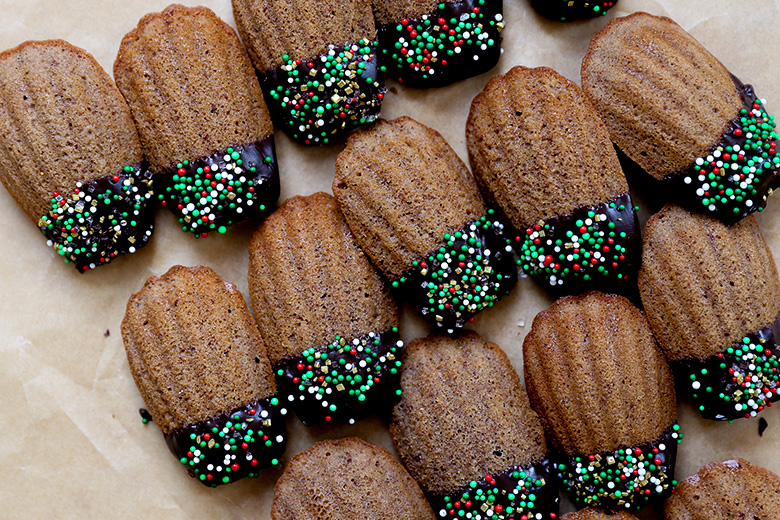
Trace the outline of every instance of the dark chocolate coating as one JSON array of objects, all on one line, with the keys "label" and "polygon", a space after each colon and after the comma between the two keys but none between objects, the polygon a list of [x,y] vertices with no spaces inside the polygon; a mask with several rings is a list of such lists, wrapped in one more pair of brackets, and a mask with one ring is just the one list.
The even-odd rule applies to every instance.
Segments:
[{"label": "dark chocolate coating", "polygon": [[405,85],[415,87],[438,87],[485,72],[496,66],[501,54],[501,32],[504,26],[502,0],[464,0],[452,2],[442,2],[435,11],[412,18],[403,18],[394,23],[380,26],[378,32],[380,62],[387,69],[386,74]]},{"label": "dark chocolate coating", "polygon": [[531,0],[532,7],[541,15],[551,20],[565,22],[573,21],[581,18],[596,17],[606,15],[607,11],[616,5],[619,0]]},{"label": "dark chocolate coating", "polygon": [[780,381],[780,315],[774,323],[746,336],[725,351],[704,359],[687,359],[676,361],[671,364],[680,384],[693,399],[704,419],[719,420],[730,420],[753,417],[779,399]]},{"label": "dark chocolate coating", "polygon": [[586,506],[624,510],[641,508],[652,501],[661,501],[671,494],[677,483],[673,478],[678,444],[682,437],[678,432],[679,428],[676,423],[664,432],[659,439],[633,447],[626,447],[605,453],[585,455],[557,455],[555,459],[558,479],[567,490],[578,507]]},{"label": "dark chocolate coating", "polygon": [[274,395],[269,397],[175,430],[164,436],[168,447],[186,468],[189,474],[205,485],[212,487],[236,481],[242,478],[257,476],[257,471],[271,465],[277,465],[286,448],[286,410]]},{"label": "dark chocolate coating", "polygon": [[[558,490],[551,476],[550,461],[546,458],[540,462],[522,467],[512,467],[498,474],[487,475],[448,494],[432,494],[428,496],[437,518],[457,520],[469,513],[497,520],[528,518],[549,520],[557,517],[559,506]],[[492,511],[495,516],[490,516],[486,511]]]},{"label": "dark chocolate coating", "polygon": [[38,227],[66,261],[73,263],[81,273],[108,262],[120,255],[133,252],[146,245],[154,230],[154,207],[146,209],[152,194],[152,175],[145,163],[124,170],[113,175],[108,175],[77,185],[71,194],[54,193],[52,199],[52,210],[39,220]]},{"label": "dark chocolate coating", "polygon": [[259,142],[232,147],[191,161],[184,161],[175,168],[155,177],[156,191],[162,205],[168,207],[178,218],[183,230],[192,232],[197,237],[205,237],[211,231],[224,232],[226,227],[250,217],[257,218],[269,214],[280,193],[280,185],[273,136],[269,135]]},{"label": "dark chocolate coating", "polygon": [[[606,292],[619,292],[636,279],[636,272],[639,266],[641,246],[639,224],[631,197],[627,194],[623,194],[610,201],[593,206],[579,207],[569,214],[542,221],[527,229],[517,233],[514,239],[514,246],[519,258],[518,262],[524,272],[541,283],[555,294],[574,294],[592,289],[597,289]],[[601,214],[605,219],[596,221]]]},{"label": "dark chocolate coating", "polygon": [[403,345],[396,330],[379,333],[370,333],[350,341],[339,338],[332,344],[309,349],[299,357],[282,359],[274,368],[280,395],[285,397],[301,421],[306,425],[330,422],[352,422],[383,410],[389,410],[398,390]]},{"label": "dark chocolate coating", "polygon": [[403,298],[419,309],[423,317],[432,324],[450,331],[464,326],[477,313],[492,305],[511,290],[517,282],[517,269],[512,256],[510,247],[503,233],[504,225],[490,216],[469,223],[463,229],[445,237],[445,242],[413,267],[404,277],[392,284],[399,288]]},{"label": "dark chocolate coating", "polygon": [[336,137],[360,126],[377,120],[386,89],[377,59],[376,42],[362,41],[344,46],[330,46],[328,53],[305,59],[285,56],[285,64],[275,69],[259,74],[260,82],[272,119],[294,140],[301,144],[309,145],[326,144]]},{"label": "dark chocolate coating", "polygon": [[[730,122],[720,141],[711,147],[706,155],[714,159],[708,164],[705,157],[703,164],[695,163],[688,168],[668,175],[661,180],[662,187],[677,203],[694,211],[712,215],[729,224],[735,223],[749,214],[764,209],[769,194],[780,185],[780,159],[775,152],[777,140],[774,123],[767,123],[772,129],[766,128],[767,138],[760,140],[761,144],[757,150],[753,145],[746,147],[749,134],[753,142],[757,129],[741,120],[755,108],[754,103],[757,98],[752,86],[743,84],[740,80],[732,75],[733,80],[740,94],[745,114],[741,114]],[[746,157],[742,159],[740,154],[729,153],[737,145]],[[723,161],[737,165],[736,169],[722,167]],[[755,173],[745,172],[746,167],[756,169]]]}]

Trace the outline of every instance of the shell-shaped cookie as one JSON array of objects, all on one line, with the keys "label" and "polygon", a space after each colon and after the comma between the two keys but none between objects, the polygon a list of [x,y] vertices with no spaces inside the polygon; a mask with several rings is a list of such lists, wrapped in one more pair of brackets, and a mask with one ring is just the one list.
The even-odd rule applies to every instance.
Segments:
[{"label": "shell-shaped cookie", "polygon": [[[170,448],[190,473],[208,486],[226,483],[254,473],[265,465],[278,464],[278,457],[285,448],[285,424],[276,394],[276,387],[264,344],[242,295],[235,286],[223,280],[211,268],[174,266],[162,276],[149,278],[141,291],[130,298],[122,325],[122,334],[131,371],[151,416],[161,429]],[[238,439],[240,450],[225,455],[224,443],[230,448]],[[227,435],[211,438],[216,431],[223,431]]]},{"label": "shell-shaped cookie", "polygon": [[82,271],[110,261],[117,255],[134,251],[146,244],[153,230],[153,210],[146,210],[152,182],[143,162],[143,153],[129,108],[111,79],[90,54],[62,40],[26,42],[0,54],[0,180],[29,218],[34,221],[61,255]]},{"label": "shell-shaped cookie", "polygon": [[486,198],[498,208],[517,232],[514,244],[524,271],[556,292],[577,292],[585,288],[600,288],[620,285],[633,278],[638,262],[639,227],[626,180],[606,129],[593,108],[576,85],[553,70],[545,67],[531,69],[518,66],[503,75],[495,76],[473,101],[466,128],[466,135],[470,161],[476,178]]},{"label": "shell-shaped cookie", "polygon": [[356,438],[320,441],[307,450],[293,457],[275,486],[271,515],[271,520],[356,520],[369,518],[379,520],[434,520],[434,515],[418,485],[399,462],[385,449],[365,442]]},{"label": "shell-shaped cookie", "polygon": [[[436,512],[443,511],[446,518],[456,518],[461,509],[466,513],[477,511],[484,505],[516,508],[529,516],[538,513],[549,519],[549,513],[557,513],[557,492],[551,484],[544,435],[538,417],[531,409],[519,379],[506,355],[497,345],[487,342],[470,330],[450,336],[431,336],[413,341],[408,345],[401,377],[402,397],[394,409],[390,430],[401,459],[429,497]],[[524,508],[519,503],[528,498],[517,495],[507,501],[506,490],[521,489],[536,496],[536,501]],[[498,497],[493,503],[482,492],[494,490],[487,495]]]},{"label": "shell-shaped cookie", "polygon": [[[671,371],[642,312],[622,296],[591,292],[575,297],[564,297],[537,315],[523,345],[525,379],[532,406],[539,415],[554,449],[560,454],[559,475],[577,502],[598,507],[624,508],[641,506],[649,499],[664,496],[671,492],[677,437],[675,388]],[[625,458],[619,455],[630,449],[637,456]],[[628,479],[617,478],[629,470],[633,477]]]},{"label": "shell-shaped cookie", "polygon": [[742,518],[756,520],[768,520],[777,518],[780,513],[780,477],[771,471],[742,459],[738,458],[721,462],[713,462],[706,465],[695,474],[680,482],[673,496],[664,505],[664,516],[665,520],[709,520],[719,518]]},{"label": "shell-shaped cookie", "polygon": [[267,212],[279,196],[279,183],[270,116],[252,66],[234,30],[206,7],[189,7],[173,4],[161,12],[148,14],[123,39],[114,66],[114,74],[117,84],[130,105],[152,171],[157,174],[158,198],[178,216],[183,229],[201,236],[208,232],[221,231],[232,223]]},{"label": "shell-shaped cookie", "polygon": [[661,182],[665,196],[697,211],[714,215],[726,222],[735,222],[750,213],[765,208],[767,198],[780,183],[780,158],[775,153],[778,137],[775,123],[751,85],[744,85],[689,34],[670,19],[635,12],[629,16],[612,20],[592,41],[582,64],[582,83],[585,94],[594,103],[618,147],[636,163]]},{"label": "shell-shaped cookie", "polygon": [[[333,197],[323,192],[289,199],[260,226],[253,236],[249,249],[249,278],[250,292],[260,331],[269,346],[269,355],[280,382],[289,392],[299,416],[306,423],[336,420],[349,421],[382,409],[379,401],[390,387],[397,388],[397,371],[402,345],[397,334],[398,312],[387,283],[358,247]],[[314,399],[311,388],[328,393],[326,398]]]},{"label": "shell-shaped cookie", "polygon": [[428,321],[448,330],[461,327],[477,313],[490,306],[510,290],[516,283],[516,269],[503,234],[503,225],[483,203],[474,180],[467,168],[438,132],[406,117],[390,121],[381,121],[369,129],[352,135],[345,149],[337,158],[333,192],[357,242],[372,261],[421,312]]},{"label": "shell-shaped cookie", "polygon": [[586,508],[575,512],[564,514],[561,518],[561,520],[637,520],[636,517],[628,513],[621,511],[613,511],[590,508]]}]

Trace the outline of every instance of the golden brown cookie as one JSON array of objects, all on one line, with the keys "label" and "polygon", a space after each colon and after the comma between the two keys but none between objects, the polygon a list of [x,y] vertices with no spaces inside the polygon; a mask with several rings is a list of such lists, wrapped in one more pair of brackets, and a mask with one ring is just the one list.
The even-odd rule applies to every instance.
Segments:
[{"label": "golden brown cookie", "polygon": [[183,229],[203,238],[210,232],[225,232],[227,226],[250,217],[262,216],[270,212],[279,195],[279,182],[271,120],[252,66],[234,30],[205,7],[189,7],[173,4],[161,12],[145,15],[135,28],[124,37],[114,65],[114,75],[119,87],[129,104],[155,179],[159,201],[177,216]]},{"label": "golden brown cookie", "polygon": [[557,293],[579,292],[588,288],[621,288],[634,279],[639,260],[639,225],[624,175],[606,129],[577,86],[553,70],[545,67],[531,69],[518,66],[503,75],[495,76],[473,100],[466,128],[466,136],[470,161],[475,177],[487,199],[498,208],[515,230],[513,243],[524,271]]},{"label": "golden brown cookie", "polygon": [[386,282],[358,247],[333,197],[323,192],[304,197],[298,196],[289,199],[265,221],[253,235],[249,248],[249,278],[250,292],[260,331],[269,346],[269,355],[282,395],[286,395],[301,420],[307,425],[324,422],[350,422],[388,408],[398,386],[398,372],[403,345],[398,334],[398,311]]},{"label": "golden brown cookie", "polygon": [[751,216],[730,227],[713,218],[693,213],[678,206],[668,205],[648,220],[643,241],[642,265],[639,272],[639,291],[650,323],[661,346],[683,385],[692,396],[704,418],[723,420],[754,416],[777,399],[780,382],[780,348],[777,343],[780,338],[780,281],[773,256],[762,236],[756,220]]},{"label": "golden brown cookie", "polygon": [[357,438],[344,438],[317,442],[309,449],[293,457],[275,486],[271,515],[271,520],[361,520],[369,518],[373,520],[434,520],[434,515],[420,488],[400,463],[385,449],[365,442]]},{"label": "golden brown cookie", "polygon": [[366,254],[402,294],[417,307],[428,321],[448,330],[461,327],[480,311],[493,305],[516,284],[517,270],[503,234],[503,225],[483,203],[474,180],[467,168],[438,132],[406,117],[390,121],[380,121],[371,128],[351,136],[344,151],[337,158],[333,192],[357,242]]},{"label": "golden brown cookie", "polygon": [[496,65],[501,55],[501,33],[505,26],[502,0],[373,0],[378,33],[379,55],[388,76],[408,86],[419,87],[431,87],[440,86],[483,73]]},{"label": "golden brown cookie", "polygon": [[665,520],[701,520],[728,519],[773,520],[780,517],[780,477],[771,471],[738,458],[721,462],[713,462],[706,465],[695,474],[682,481],[677,488],[674,495],[666,502],[664,508]]},{"label": "golden brown cookie", "polygon": [[635,516],[625,512],[619,511],[602,510],[591,508],[587,508],[575,512],[564,514],[560,520],[637,520]]},{"label": "golden brown cookie", "polygon": [[376,35],[370,0],[336,0],[329,2],[302,2],[295,0],[232,0],[233,10],[238,29],[260,77],[261,84],[274,120],[294,141],[309,145],[328,143],[335,137],[356,127],[374,121],[377,117],[386,91],[377,58]]},{"label": "golden brown cookie", "polygon": [[153,232],[154,209],[147,206],[151,196],[151,175],[147,170],[138,136],[128,107],[111,79],[90,54],[62,40],[26,42],[0,54],[0,179],[14,199],[62,257],[82,272],[109,262],[119,255],[134,252],[146,244]]},{"label": "golden brown cookie", "polygon": [[122,334],[131,371],[152,418],[160,427],[170,449],[194,478],[211,487],[256,475],[258,470],[269,465],[276,465],[286,446],[285,410],[276,395],[276,387],[265,346],[241,293],[209,268],[175,266],[162,276],[149,278],[141,291],[130,298],[122,325]]},{"label": "golden brown cookie", "polygon": [[536,316],[523,345],[524,374],[531,405],[540,417],[557,456],[555,465],[558,476],[577,504],[605,508],[625,509],[643,507],[648,501],[662,499],[670,494],[676,483],[673,478],[677,444],[682,439],[676,420],[676,401],[673,377],[662,351],[658,348],[645,316],[624,297],[592,291],[581,296],[561,298]]},{"label": "golden brown cookie", "polygon": [[462,331],[452,335],[434,335],[412,341],[407,347],[401,378],[402,397],[394,409],[390,430],[401,459],[427,495],[439,518],[455,519],[468,515],[487,513],[523,515],[538,519],[556,518],[558,510],[558,493],[552,481],[544,435],[538,416],[532,411],[519,379],[506,355],[497,345],[485,341],[473,331]]},{"label": "golden brown cookie", "polygon": [[764,208],[767,197],[780,182],[780,158],[775,153],[777,135],[774,122],[750,85],[745,85],[735,77],[695,39],[672,20],[639,12],[612,21],[593,38],[582,65],[582,89],[599,111],[615,143],[628,157],[661,182],[665,192],[682,204],[700,212],[711,214],[727,222],[735,222],[750,213]]}]

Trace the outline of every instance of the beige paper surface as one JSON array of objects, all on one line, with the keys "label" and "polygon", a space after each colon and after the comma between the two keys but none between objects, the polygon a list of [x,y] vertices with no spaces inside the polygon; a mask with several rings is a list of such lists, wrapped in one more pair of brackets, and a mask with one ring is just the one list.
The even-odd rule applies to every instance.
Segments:
[{"label": "beige paper surface", "polygon": [[[188,476],[169,452],[155,424],[142,425],[137,410],[144,405],[128,369],[119,329],[127,299],[149,276],[161,274],[174,264],[210,266],[247,295],[247,244],[254,225],[244,222],[225,235],[196,240],[178,230],[172,215],[162,210],[157,213],[157,228],[150,244],[138,253],[84,275],[62,262],[45,244],[37,227],[24,216],[5,190],[0,187],[0,281],[0,518],[76,517],[81,518],[267,518],[279,468],[219,489],[207,489]],[[440,131],[462,158],[466,158],[464,128],[471,100],[492,75],[518,65],[549,66],[579,83],[580,63],[591,35],[604,26],[606,18],[565,25],[544,21],[531,10],[528,0],[505,0],[504,56],[495,70],[446,88],[427,91],[409,90],[391,82],[382,115],[392,118],[407,114]],[[754,85],[771,112],[780,113],[780,85],[777,81],[778,47],[774,37],[780,28],[780,3],[776,0],[622,0],[607,18],[639,10],[672,17],[710,49],[739,78]],[[0,49],[7,49],[27,39],[63,38],[90,51],[110,73],[122,36],[134,27],[143,14],[164,9],[166,0],[0,0],[3,28],[0,32]],[[740,456],[780,473],[780,405],[763,413],[770,426],[760,438],[757,420],[717,423],[701,420],[688,402],[678,407],[685,438],[678,457],[678,479],[692,474],[706,462]],[[476,319],[473,328],[505,349],[522,376],[521,343],[536,313],[550,305],[551,299],[528,279],[523,279],[509,297]],[[282,200],[294,195],[330,189],[336,156],[343,144],[311,149],[295,145],[279,131],[276,135],[282,183]],[[293,416],[288,420],[290,443],[285,460],[321,439],[355,435],[393,450],[385,424],[375,417],[353,425],[305,429]],[[774,254],[780,256],[780,200],[770,200],[769,209],[757,218]],[[428,327],[406,310],[401,331],[405,341],[425,334]],[[229,0],[203,0],[222,18],[234,26]],[[659,511],[644,511],[643,518],[661,518]],[[565,501],[561,511],[572,510]]]}]

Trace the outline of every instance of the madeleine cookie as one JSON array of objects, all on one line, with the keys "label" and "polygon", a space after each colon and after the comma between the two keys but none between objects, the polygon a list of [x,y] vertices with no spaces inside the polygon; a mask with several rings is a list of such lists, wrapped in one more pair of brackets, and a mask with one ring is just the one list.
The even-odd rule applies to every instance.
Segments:
[{"label": "madeleine cookie", "polygon": [[596,107],[610,132],[612,139],[626,155],[659,181],[667,192],[679,203],[697,211],[713,215],[728,223],[735,222],[752,212],[763,210],[768,196],[780,182],[780,157],[775,153],[778,136],[773,116],[769,115],[750,85],[744,85],[698,42],[672,20],[639,12],[623,18],[614,19],[593,38],[582,65],[582,89]]},{"label": "madeleine cookie", "polygon": [[505,25],[502,0],[373,0],[378,33],[380,60],[388,76],[406,85],[416,87],[429,87],[440,86],[483,73],[496,65],[501,55],[501,33]]},{"label": "madeleine cookie", "polygon": [[523,345],[524,373],[532,408],[539,414],[553,448],[558,478],[578,505],[620,509],[639,508],[654,500],[660,501],[671,493],[676,483],[673,477],[678,442],[683,438],[676,421],[676,400],[672,373],[642,312],[623,297],[593,291],[580,296],[562,298],[536,316]]},{"label": "madeleine cookie", "polygon": [[338,0],[331,2],[308,2],[304,5],[295,0],[232,0],[236,24],[256,68],[274,121],[295,141],[308,145],[326,144],[339,135],[377,119],[386,90],[377,57],[376,33],[370,0]]},{"label": "madeleine cookie", "polygon": [[276,387],[264,343],[240,292],[209,268],[175,266],[162,276],[149,278],[141,291],[130,298],[122,325],[122,334],[131,371],[152,418],[162,430],[169,448],[192,477],[211,487],[254,476],[264,467],[277,464],[286,446],[285,410],[276,395]]},{"label": "madeleine cookie", "polygon": [[601,510],[592,508],[587,508],[575,512],[564,514],[560,520],[637,520],[636,517],[626,512],[620,511]]},{"label": "madeleine cookie", "polygon": [[531,0],[531,5],[538,13],[547,18],[552,20],[565,22],[572,21],[582,18],[596,17],[606,15],[608,10],[615,6],[619,0]]},{"label": "madeleine cookie", "polygon": [[128,101],[155,178],[158,199],[177,216],[183,230],[203,238],[210,232],[224,233],[230,225],[250,217],[267,215],[279,196],[279,182],[271,121],[254,71],[234,31],[206,7],[191,8],[173,4],[160,13],[148,14],[142,18],[137,27],[124,37],[113,69],[117,84]]},{"label": "madeleine cookie", "polygon": [[387,284],[358,247],[333,197],[324,193],[289,199],[262,224],[252,237],[249,249],[249,287],[260,331],[269,346],[269,358],[276,374],[281,396],[285,396],[305,425],[332,421],[352,423],[356,420],[389,408],[398,386],[398,374],[403,343],[398,336],[398,311]]},{"label": "madeleine cookie", "polygon": [[726,420],[754,416],[777,399],[780,385],[780,281],[773,256],[762,236],[756,220],[751,216],[730,227],[713,218],[693,213],[677,206],[668,205],[647,221],[643,243],[642,265],[639,272],[639,291],[650,323],[657,339],[674,369],[680,383],[692,397],[704,418]]},{"label": "madeleine cookie", "polygon": [[474,180],[466,167],[438,132],[406,116],[392,121],[380,121],[371,128],[351,136],[344,151],[337,158],[333,192],[358,244],[372,261],[399,290],[400,294],[418,308],[426,320],[447,330],[461,327],[482,310],[491,306],[512,289],[517,279],[517,270],[503,234],[503,225],[483,203]]},{"label": "madeleine cookie", "polygon": [[497,345],[485,341],[473,331],[463,331],[451,336],[436,335],[414,340],[408,345],[401,377],[402,397],[394,408],[390,431],[401,459],[426,494],[438,518],[549,519],[556,518],[558,511],[558,491],[553,482],[541,423],[531,408],[518,376],[506,355]]},{"label": "madeleine cookie", "polygon": [[588,288],[621,288],[634,280],[639,261],[639,228],[634,205],[628,192],[628,186],[606,129],[596,113],[576,85],[547,67],[531,69],[517,66],[504,75],[495,76],[473,101],[466,128],[466,135],[470,161],[475,177],[487,199],[498,208],[515,230],[513,243],[519,258],[519,264],[527,274],[557,293],[579,292]]},{"label": "madeleine cookie", "polygon": [[780,477],[771,471],[738,458],[721,462],[713,462],[706,465],[695,474],[682,481],[677,488],[675,493],[664,505],[665,520],[698,520],[731,519],[770,520],[780,518]]},{"label": "madeleine cookie", "polygon": [[418,485],[399,462],[385,449],[365,442],[357,438],[344,438],[317,442],[309,449],[293,457],[275,486],[271,514],[271,520],[363,520],[369,518],[373,520],[434,520],[435,516]]},{"label": "madeleine cookie", "polygon": [[111,79],[90,54],[62,40],[26,42],[0,55],[0,180],[29,218],[38,225],[48,242],[65,260],[83,272],[109,262],[119,255],[133,253],[147,243],[153,232],[154,207],[147,207],[152,195],[151,173],[147,170],[138,136],[128,107]]}]

